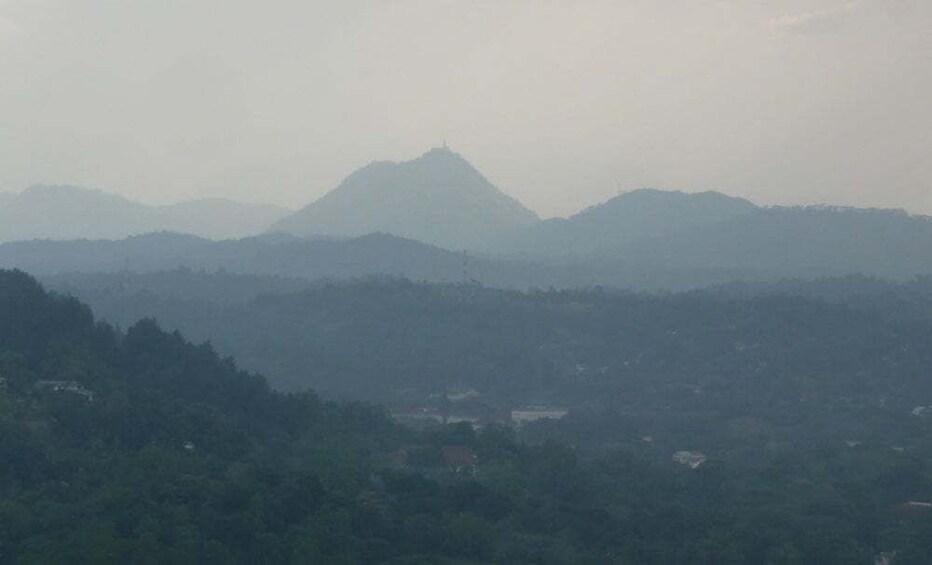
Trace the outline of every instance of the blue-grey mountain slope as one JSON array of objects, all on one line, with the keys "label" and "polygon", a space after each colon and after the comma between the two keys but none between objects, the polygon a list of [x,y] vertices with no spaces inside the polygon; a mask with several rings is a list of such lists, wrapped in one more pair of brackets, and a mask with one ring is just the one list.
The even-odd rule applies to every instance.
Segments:
[{"label": "blue-grey mountain slope", "polygon": [[713,192],[689,193],[648,189],[642,189],[622,194],[567,218],[550,219],[509,232],[489,243],[484,250],[491,253],[526,256],[550,259],[561,259],[590,256],[602,252],[608,252],[633,242],[654,238],[663,238],[700,227],[713,225],[758,210],[757,206],[746,200]]},{"label": "blue-grey mountain slope", "polygon": [[932,273],[932,218],[908,214],[904,211],[829,207],[774,207],[759,209],[723,222],[666,236],[637,241],[618,248],[602,258],[620,258],[647,271],[675,267],[683,271],[716,269],[750,274],[749,278],[761,280],[783,277],[814,278],[858,273],[886,278],[901,279]]},{"label": "blue-grey mountain slope", "polygon": [[68,186],[34,186],[19,194],[0,194],[0,242],[37,239],[67,240],[82,239],[116,239],[156,231],[173,231],[214,239],[223,239],[258,234],[286,214],[287,210],[276,206],[245,204],[223,199],[205,199],[163,206],[149,206],[97,190]]},{"label": "blue-grey mountain slope", "polygon": [[396,235],[451,249],[474,248],[495,234],[533,224],[538,221],[536,214],[498,189],[460,155],[445,148],[435,148],[418,158],[407,162],[374,162],[354,172],[332,191],[308,206],[276,223],[271,229],[300,236],[317,235],[355,237],[378,232]]},{"label": "blue-grey mountain slope", "polygon": [[157,229],[157,216],[151,208],[118,196],[99,191],[71,186],[34,186],[17,195],[9,195],[0,202],[0,241],[43,239],[115,238]]},{"label": "blue-grey mountain slope", "polygon": [[214,241],[176,233],[160,232],[119,240],[25,241],[0,244],[0,268],[15,268],[41,275],[61,273],[115,273],[124,272],[147,273],[176,269],[299,278],[309,280],[386,276],[438,282],[460,282],[478,280],[495,286],[526,287],[537,281],[550,282],[554,275],[535,265],[475,258],[415,241],[386,234],[372,234],[352,239],[298,238],[285,234],[272,234],[235,240]]},{"label": "blue-grey mountain slope", "polygon": [[[566,232],[549,232],[534,254],[529,252],[509,257],[467,254],[387,234],[372,234],[355,238],[301,238],[282,233],[219,241],[167,233],[159,233],[119,240],[29,241],[0,244],[0,267],[16,267],[38,274],[77,272],[158,271],[185,267],[198,270],[317,279],[385,275],[444,282],[478,281],[486,285],[507,288],[603,286],[648,289],[684,289],[736,281],[771,281],[786,277],[807,279],[861,274],[900,280],[932,273],[932,219],[896,211],[820,207],[798,208],[783,207],[759,208],[745,201],[713,194],[691,195],[642,191],[616,200],[565,221]],[[579,235],[587,232],[591,246],[575,253],[586,240]]]}]

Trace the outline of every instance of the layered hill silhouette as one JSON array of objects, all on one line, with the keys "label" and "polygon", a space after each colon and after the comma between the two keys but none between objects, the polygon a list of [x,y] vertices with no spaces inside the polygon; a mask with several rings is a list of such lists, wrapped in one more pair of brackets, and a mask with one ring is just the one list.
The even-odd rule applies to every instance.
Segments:
[{"label": "layered hill silhouette", "polygon": [[623,245],[651,238],[662,238],[696,228],[713,225],[758,210],[757,206],[747,200],[713,192],[690,193],[649,189],[641,189],[623,194],[567,218],[550,219],[503,234],[486,248],[490,252],[525,255],[542,258],[585,256],[601,252],[610,252]]},{"label": "layered hill silhouette", "polygon": [[270,205],[246,204],[224,199],[204,199],[163,206],[149,206],[97,190],[71,186],[34,186],[19,194],[0,194],[0,241],[39,239],[67,240],[76,239],[112,239],[164,230],[185,233],[213,239],[221,239],[258,234],[287,213],[286,209]]},{"label": "layered hill silhouette", "polygon": [[452,249],[474,248],[486,241],[492,235],[538,222],[536,214],[498,189],[464,158],[444,147],[433,149],[416,159],[404,162],[374,162],[349,175],[339,186],[315,202],[274,224],[270,230],[302,236],[315,235],[354,237],[376,232],[388,233]]},{"label": "layered hill silhouette", "polygon": [[21,269],[38,275],[61,273],[103,273],[126,272],[147,273],[184,268],[199,271],[290,277],[312,280],[386,276],[438,282],[468,282],[476,278],[493,286],[528,287],[538,280],[550,281],[552,277],[544,268],[531,264],[474,257],[386,234],[375,234],[349,239],[307,239],[278,233],[236,240],[213,241],[188,235],[160,232],[119,240],[25,241],[0,244],[0,267]]},{"label": "layered hill silhouette", "polygon": [[772,207],[759,209],[722,222],[669,235],[631,242],[606,253],[604,257],[620,257],[647,270],[675,267],[682,270],[711,269],[749,273],[751,278],[766,279],[783,276],[810,278],[858,273],[896,279],[932,273],[932,218],[908,214],[904,211],[829,207]]},{"label": "layered hill silhouette", "polygon": [[590,284],[620,284],[624,286],[681,288],[737,280],[774,280],[785,277],[815,278],[860,274],[900,280],[932,273],[932,218],[898,210],[821,206],[799,207],[760,207],[748,201],[714,192],[688,193],[672,191],[640,190],[622,195],[566,219],[547,220],[507,234],[485,249],[490,253],[523,258],[574,269],[576,273],[591,273]]},{"label": "layered hill silhouette", "polygon": [[[766,207],[715,192],[690,193],[644,189],[624,194],[565,219],[542,220],[496,188],[462,157],[443,147],[404,163],[376,162],[350,175],[338,188],[299,212],[271,224],[282,211],[212,199],[154,208],[101,192],[69,187],[36,187],[18,195],[0,194],[0,241],[21,240],[0,246],[0,267],[16,267],[40,274],[75,272],[150,272],[184,267],[197,270],[316,279],[385,275],[437,282],[479,282],[489,286],[515,288],[596,286],[679,290],[736,281],[772,281],[790,277],[808,279],[856,274],[902,280],[932,273],[932,219],[900,211],[833,207]],[[265,224],[272,227],[262,236],[242,238],[242,233],[260,232]]]},{"label": "layered hill silhouette", "polygon": [[439,282],[479,282],[488,286],[508,288],[605,286],[619,288],[680,290],[737,281],[773,281],[790,277],[808,279],[856,274],[902,280],[932,273],[932,219],[896,211],[825,208],[762,208],[715,223],[640,239],[634,238],[578,256],[539,254],[532,259],[458,252],[387,234],[372,234],[356,238],[300,238],[281,233],[236,240],[215,241],[171,233],[157,233],[120,240],[28,241],[0,244],[0,267],[19,268],[38,274],[77,272],[151,272],[182,267],[202,271],[295,277],[310,280],[351,278],[380,275]]}]

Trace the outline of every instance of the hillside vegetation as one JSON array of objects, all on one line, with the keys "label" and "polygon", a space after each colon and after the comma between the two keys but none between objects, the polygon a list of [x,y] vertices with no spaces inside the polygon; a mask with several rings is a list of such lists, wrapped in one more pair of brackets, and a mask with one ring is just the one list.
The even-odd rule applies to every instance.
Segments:
[{"label": "hillside vegetation", "polygon": [[[726,302],[688,297],[653,298],[579,293],[531,295],[393,282],[321,287],[303,294],[270,296],[255,302],[277,316],[249,323],[297,323],[316,310],[305,344],[337,349],[329,362],[309,358],[305,374],[319,379],[329,375],[336,361],[361,358],[340,370],[373,376],[367,383],[420,374],[414,366],[392,365],[392,355],[434,349],[432,377],[466,377],[461,366],[515,368],[499,373],[473,372],[484,395],[534,386],[542,392],[579,390],[569,415],[562,421],[541,421],[518,429],[490,422],[478,433],[466,424],[430,426],[420,433],[397,427],[379,410],[354,404],[332,404],[308,393],[284,395],[270,390],[262,378],[242,372],[207,345],[195,346],[145,320],[122,332],[94,321],[88,309],[73,299],[50,295],[23,273],[1,272],[0,277],[0,455],[6,463],[0,474],[0,562],[94,561],[99,562],[556,563],[633,563],[862,562],[896,549],[899,563],[927,563],[932,517],[921,505],[932,488],[931,420],[901,410],[927,393],[929,327],[888,325],[870,315],[793,299]],[[628,372],[573,366],[572,373],[522,372],[524,340],[548,338],[542,351],[551,367],[560,368],[560,352],[630,360],[636,366]],[[876,345],[843,365],[839,355],[876,340]],[[443,345],[444,333],[458,334],[461,352]],[[421,303],[438,313],[435,325],[424,319]],[[480,329],[490,336],[477,342],[470,334]],[[541,329],[523,338],[530,324]]]}]

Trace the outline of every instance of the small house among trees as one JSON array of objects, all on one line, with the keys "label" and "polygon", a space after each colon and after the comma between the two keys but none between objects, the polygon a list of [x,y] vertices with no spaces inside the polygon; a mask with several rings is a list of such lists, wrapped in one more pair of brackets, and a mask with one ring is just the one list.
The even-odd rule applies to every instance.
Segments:
[{"label": "small house among trees", "polygon": [[462,445],[445,445],[442,449],[443,459],[445,464],[456,472],[467,471],[474,471],[478,464],[478,457],[469,447]]}]

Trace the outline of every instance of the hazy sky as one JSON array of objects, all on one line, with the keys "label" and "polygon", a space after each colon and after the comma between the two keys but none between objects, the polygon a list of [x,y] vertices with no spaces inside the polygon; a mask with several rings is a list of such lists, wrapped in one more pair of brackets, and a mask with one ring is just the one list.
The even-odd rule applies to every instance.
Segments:
[{"label": "hazy sky", "polygon": [[545,216],[569,214],[623,190],[646,186],[690,190],[714,189],[766,203],[817,202],[899,207],[932,214],[932,0],[577,0],[562,2],[511,0],[248,1],[232,0],[0,0],[0,189],[17,190],[34,183],[67,183],[96,187],[155,204],[211,195],[300,206],[323,194],[354,169],[372,160],[413,158],[445,139],[504,190]]}]

